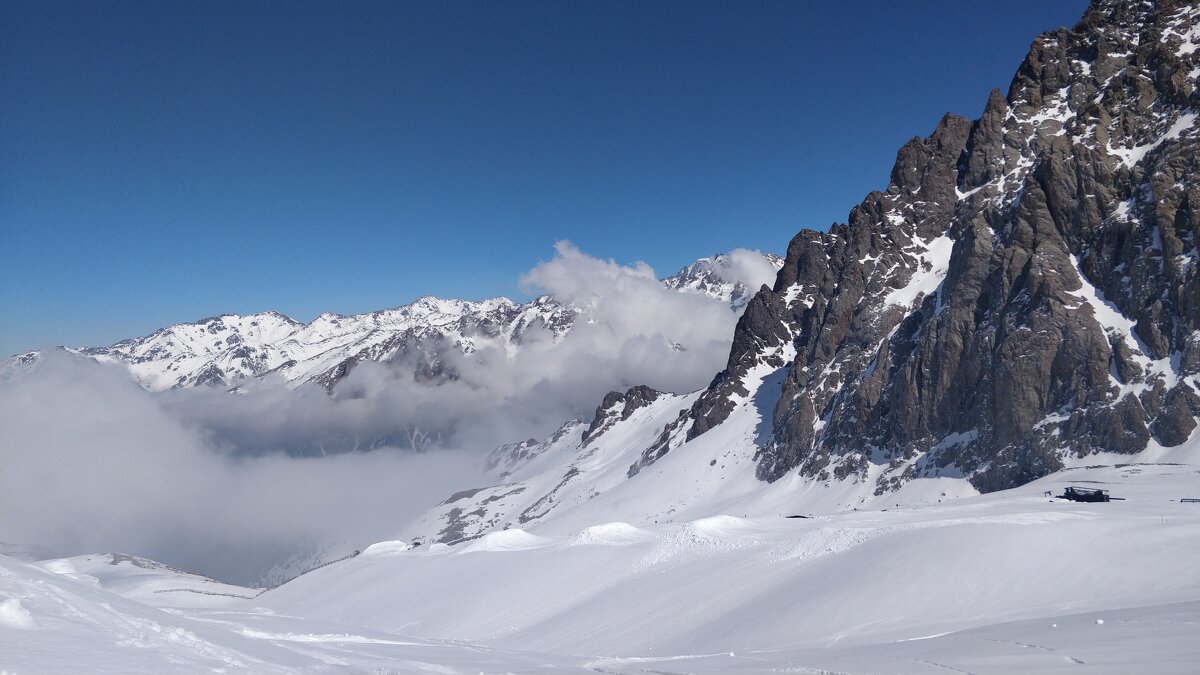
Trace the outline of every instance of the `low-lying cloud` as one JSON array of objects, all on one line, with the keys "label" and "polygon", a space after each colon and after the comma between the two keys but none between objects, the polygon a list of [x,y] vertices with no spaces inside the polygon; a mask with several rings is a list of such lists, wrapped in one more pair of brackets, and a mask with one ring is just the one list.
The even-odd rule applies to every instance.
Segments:
[{"label": "low-lying cloud", "polygon": [[[178,419],[202,431],[210,442],[235,454],[253,454],[278,448],[297,455],[316,455],[388,445],[405,447],[435,445],[486,450],[506,442],[548,435],[568,419],[590,419],[605,392],[643,384],[667,391],[685,392],[704,387],[725,364],[737,316],[724,302],[696,293],[683,293],[666,288],[646,264],[622,265],[586,255],[568,243],[560,242],[552,259],[536,266],[520,280],[526,291],[550,295],[582,310],[583,314],[566,337],[558,340],[548,331],[529,331],[515,352],[481,341],[475,351],[465,355],[450,344],[435,355],[454,376],[435,386],[414,379],[415,362],[403,359],[390,363],[362,362],[339,384],[332,396],[317,386],[288,387],[280,380],[262,379],[244,385],[239,396],[208,388],[167,391],[160,398]],[[738,251],[728,257],[723,275],[751,284],[773,275],[775,269],[758,252]]]},{"label": "low-lying cloud", "polygon": [[[411,363],[363,363],[330,395],[314,385],[293,389],[270,379],[253,382],[236,395],[213,389],[177,390],[154,395],[133,384],[125,370],[61,354],[47,354],[34,370],[0,382],[0,542],[47,548],[59,555],[116,550],[159,559],[233,581],[250,582],[287,556],[337,543],[367,543],[390,536],[446,494],[485,481],[478,469],[480,453],[501,443],[549,433],[568,418],[589,418],[605,392],[640,384],[677,392],[703,387],[726,360],[736,316],[722,301],[666,289],[646,264],[624,265],[591,257],[562,242],[553,257],[522,277],[523,287],[581,307],[586,314],[564,339],[532,333],[515,353],[488,346],[466,355],[450,349],[439,355],[458,376],[435,386],[413,380]],[[772,274],[749,252],[734,259],[750,288]]]},{"label": "low-lying cloud", "polygon": [[237,459],[214,449],[198,430],[189,427],[170,414],[157,397],[132,384],[124,370],[60,355],[48,355],[34,374],[0,386],[0,541],[43,547],[60,555],[112,551],[139,554],[244,583],[253,581],[287,556],[337,543],[387,536],[448,491],[478,480],[475,458],[464,451],[417,454],[390,449],[313,458],[297,458],[274,452]]},{"label": "low-lying cloud", "polygon": [[722,277],[739,280],[744,284],[751,294],[763,285],[771,286],[775,280],[778,270],[761,252],[754,250],[740,248],[732,250],[725,259],[725,267],[722,271]]}]

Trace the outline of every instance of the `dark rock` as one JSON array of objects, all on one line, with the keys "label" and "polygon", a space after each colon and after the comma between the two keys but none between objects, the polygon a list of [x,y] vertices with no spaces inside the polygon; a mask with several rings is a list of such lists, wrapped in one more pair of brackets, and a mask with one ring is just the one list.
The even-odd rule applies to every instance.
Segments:
[{"label": "dark rock", "polygon": [[1190,387],[1181,384],[1175,387],[1165,398],[1163,408],[1151,427],[1151,432],[1157,442],[1166,447],[1171,447],[1181,444],[1188,439],[1197,426],[1197,418],[1200,414],[1200,397]]},{"label": "dark rock", "polygon": [[588,445],[619,420],[626,420],[637,410],[657,400],[662,393],[644,385],[638,385],[624,392],[612,391],[606,395],[597,409],[594,418],[582,437],[584,446]]}]

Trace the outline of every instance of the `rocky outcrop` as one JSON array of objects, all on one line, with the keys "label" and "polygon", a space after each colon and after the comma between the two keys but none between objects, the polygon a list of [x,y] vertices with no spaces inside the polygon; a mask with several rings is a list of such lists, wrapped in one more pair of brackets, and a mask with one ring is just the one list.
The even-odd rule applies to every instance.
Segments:
[{"label": "rocky outcrop", "polygon": [[643,385],[638,385],[624,392],[612,391],[606,395],[597,409],[593,419],[587,430],[583,433],[582,444],[586,447],[588,443],[610,428],[618,421],[627,420],[637,410],[657,400],[663,393]]},{"label": "rocky outcrop", "polygon": [[489,452],[485,457],[483,467],[486,472],[494,474],[501,480],[506,480],[540,456],[565,444],[578,443],[583,424],[581,420],[570,420],[564,424],[547,439],[540,441],[534,438],[501,445]]},{"label": "rocky outcrop", "polygon": [[917,476],[962,475],[983,491],[1014,486],[1062,467],[1065,460],[1098,452],[1137,453],[1154,444],[1176,446],[1194,432],[1200,410],[1200,286],[1197,246],[1200,236],[1199,128],[1200,4],[1175,2],[1139,3],[1097,0],[1075,28],[1041,35],[1020,66],[1006,95],[993,90],[978,121],[946,115],[927,138],[914,138],[900,149],[886,190],[870,194],[829,232],[802,231],[793,238],[774,286],[760,289],[739,321],[727,366],[687,412],[670,424],[630,469],[631,474],[716,426],[757,386],[763,369],[778,371],[779,394],[767,434],[759,439],[758,476],[770,482],[794,470],[816,479],[874,479],[881,493]]}]

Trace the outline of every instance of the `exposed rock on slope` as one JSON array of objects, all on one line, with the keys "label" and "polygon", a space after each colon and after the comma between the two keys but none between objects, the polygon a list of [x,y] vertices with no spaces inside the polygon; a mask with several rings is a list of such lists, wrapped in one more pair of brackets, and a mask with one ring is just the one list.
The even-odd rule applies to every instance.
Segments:
[{"label": "exposed rock on slope", "polygon": [[774,287],[759,290],[739,322],[727,367],[686,413],[667,428],[630,469],[631,474],[723,422],[749,391],[745,375],[760,363],[779,370],[762,385],[779,388],[769,431],[760,438],[758,477],[771,482],[794,470],[816,479],[866,477],[869,465],[886,465],[876,484],[882,492],[917,476],[964,475],[984,491],[1016,485],[1058,469],[1066,456],[1105,451],[1136,454],[1152,440],[1165,447],[1179,444],[1195,431],[1200,410],[1200,281],[1197,274],[1197,244],[1200,237],[1200,133],[1196,124],[1200,101],[1200,4],[1096,1],[1076,27],[1043,34],[1034,43],[1005,96],[993,90],[980,119],[972,122],[948,114],[928,138],[914,138],[899,151],[887,190],[871,194],[827,234],[804,230],[793,239]]},{"label": "exposed rock on slope", "polygon": [[619,420],[626,420],[637,410],[657,400],[662,393],[644,385],[640,385],[632,388],[625,392],[614,391],[607,394],[598,408],[594,418],[588,429],[583,433],[582,440],[584,445],[601,434]]},{"label": "exposed rock on slope", "polygon": [[606,396],[589,426],[577,420],[570,421],[544,441],[531,440],[500,446],[487,456],[484,467],[500,482],[495,485],[454,494],[409,526],[404,534],[415,542],[454,543],[478,537],[490,531],[545,521],[549,516],[589,502],[599,495],[627,482],[626,467],[644,445],[647,433],[659,428],[689,405],[696,395],[681,396],[638,386],[624,392],[613,392]]}]

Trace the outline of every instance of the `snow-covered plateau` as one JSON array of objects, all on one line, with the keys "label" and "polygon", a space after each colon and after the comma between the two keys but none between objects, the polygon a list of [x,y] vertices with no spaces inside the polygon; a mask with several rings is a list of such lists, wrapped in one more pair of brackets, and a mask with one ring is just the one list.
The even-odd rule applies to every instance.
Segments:
[{"label": "snow-covered plateau", "polygon": [[[313,673],[1188,673],[1199,663],[1200,579],[1195,562],[1200,551],[1200,505],[1180,501],[1200,493],[1200,464],[1151,463],[1072,468],[1018,488],[950,501],[747,518],[735,513],[659,524],[601,523],[573,530],[508,529],[455,545],[384,542],[269,591],[233,587],[131,556],[96,555],[31,563],[0,557],[0,669],[10,673]],[[1104,488],[1125,501],[1088,504],[1047,498],[1069,485]],[[1192,460],[1200,459],[1200,438],[1186,448]]]}]

